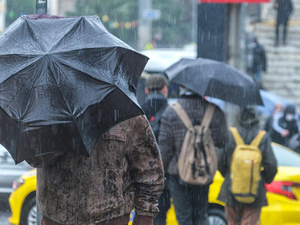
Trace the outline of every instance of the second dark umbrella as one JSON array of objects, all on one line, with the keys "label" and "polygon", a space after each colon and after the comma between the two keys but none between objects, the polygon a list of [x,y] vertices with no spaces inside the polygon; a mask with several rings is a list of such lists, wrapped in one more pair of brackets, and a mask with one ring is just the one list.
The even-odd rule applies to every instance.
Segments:
[{"label": "second dark umbrella", "polygon": [[180,85],[181,85],[202,96],[208,96],[221,99],[241,106],[256,105],[263,105],[258,86],[251,77],[228,65],[222,62],[200,58],[195,59],[182,59],[165,70],[165,74],[169,77],[169,80]]}]

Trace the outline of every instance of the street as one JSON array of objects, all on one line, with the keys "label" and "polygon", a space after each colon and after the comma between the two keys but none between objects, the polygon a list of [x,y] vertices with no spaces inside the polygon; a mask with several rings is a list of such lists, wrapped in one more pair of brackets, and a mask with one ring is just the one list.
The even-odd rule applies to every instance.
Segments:
[{"label": "street", "polygon": [[9,205],[7,204],[0,203],[0,225],[9,225],[8,218],[10,216]]},{"label": "street", "polygon": [[11,213],[3,212],[1,209],[0,214],[0,225],[9,225],[8,218],[10,214]]}]

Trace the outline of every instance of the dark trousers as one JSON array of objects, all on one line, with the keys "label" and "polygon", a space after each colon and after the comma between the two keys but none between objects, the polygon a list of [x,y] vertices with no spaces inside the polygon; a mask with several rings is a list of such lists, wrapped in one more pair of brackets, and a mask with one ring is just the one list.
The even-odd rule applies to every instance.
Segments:
[{"label": "dark trousers", "polygon": [[179,225],[210,225],[209,221],[207,217],[208,205],[208,196],[209,186],[199,186],[187,184],[181,181],[178,176],[171,176],[169,183],[169,189],[172,196],[176,214],[177,222],[178,220]]},{"label": "dark trousers", "polygon": [[260,217],[261,208],[255,208],[244,206],[226,206],[225,209],[226,216],[227,222],[228,225],[257,225],[259,221]]},{"label": "dark trousers", "polygon": [[276,44],[280,43],[279,42],[279,29],[280,25],[283,25],[283,43],[286,44],[287,28],[288,20],[284,21],[281,21],[277,19],[276,24]]},{"label": "dark trousers", "polygon": [[171,198],[170,193],[168,187],[168,180],[165,180],[165,185],[164,190],[162,194],[159,199],[159,203],[158,207],[159,209],[159,213],[154,219],[154,225],[166,225],[166,221],[167,213],[170,207],[171,207],[171,203],[170,198]]},{"label": "dark trousers", "polygon": [[[109,220],[104,222],[96,223],[99,225],[127,225],[130,219],[130,214],[129,214],[127,215],[126,215],[119,217],[115,219]],[[58,223],[57,223],[48,218],[43,216],[41,221],[41,225],[63,225]]]}]

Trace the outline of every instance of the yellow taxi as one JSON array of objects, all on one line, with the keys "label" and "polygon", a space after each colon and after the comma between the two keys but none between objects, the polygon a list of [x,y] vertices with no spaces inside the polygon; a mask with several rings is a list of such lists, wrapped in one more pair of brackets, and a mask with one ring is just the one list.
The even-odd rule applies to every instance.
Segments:
[{"label": "yellow taxi", "polygon": [[[272,144],[273,150],[279,166],[277,175],[272,183],[266,186],[269,205],[263,208],[262,210],[260,222],[261,225],[300,225],[300,155],[282,146],[276,144]],[[9,222],[14,225],[36,225],[36,199],[35,195],[36,185],[36,174],[35,169],[26,173],[14,182],[13,187],[14,190],[9,199],[12,214],[9,218]],[[226,225],[226,221],[224,211],[224,204],[216,199],[218,195],[224,178],[218,173],[217,173],[211,186],[210,185],[209,198],[209,219],[213,225]],[[177,225],[176,217],[173,205],[169,211],[167,217],[167,225]],[[134,217],[134,211],[131,214],[131,221]],[[131,225],[132,221],[128,224]]]}]

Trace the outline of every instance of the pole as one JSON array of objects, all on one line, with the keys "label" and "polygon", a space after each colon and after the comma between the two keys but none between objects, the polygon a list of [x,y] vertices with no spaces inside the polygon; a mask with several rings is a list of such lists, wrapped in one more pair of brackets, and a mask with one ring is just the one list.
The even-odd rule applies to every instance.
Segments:
[{"label": "pole", "polygon": [[197,14],[198,8],[198,1],[196,0],[192,0],[192,35],[191,33],[192,38],[192,42],[197,43],[197,23],[198,17],[197,19],[198,12]]},{"label": "pole", "polygon": [[[36,14],[47,14],[47,0],[36,0]],[[36,195],[36,203],[37,217],[36,219],[37,225],[41,225],[41,222],[42,216],[38,206],[38,198]]]},{"label": "pole", "polygon": [[36,13],[39,14],[47,14],[47,0],[36,0]]},{"label": "pole", "polygon": [[139,15],[138,34],[138,50],[143,50],[146,44],[151,40],[152,34],[151,27],[152,23],[150,19],[146,18],[145,17],[145,12],[146,12],[152,8],[152,0],[139,0]]},{"label": "pole", "polygon": [[198,23],[197,25],[198,29],[197,38],[197,57],[205,58],[220,61],[226,61],[227,49],[226,41],[227,31],[227,4],[211,3],[203,3],[199,0],[198,5]]}]

